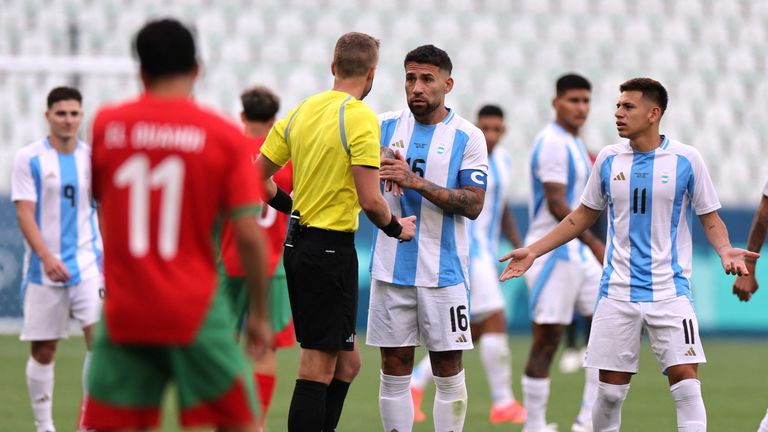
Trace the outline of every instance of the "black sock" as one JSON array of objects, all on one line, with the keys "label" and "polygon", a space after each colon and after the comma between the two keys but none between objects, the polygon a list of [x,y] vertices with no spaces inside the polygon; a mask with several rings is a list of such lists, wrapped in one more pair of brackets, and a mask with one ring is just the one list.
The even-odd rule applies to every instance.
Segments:
[{"label": "black sock", "polygon": [[288,431],[293,432],[315,432],[321,430],[324,423],[327,387],[324,383],[306,380],[297,379],[291,402],[288,419]]},{"label": "black sock", "polygon": [[325,420],[323,428],[323,432],[334,432],[340,419],[344,402],[351,383],[333,379],[327,389],[325,412]]}]

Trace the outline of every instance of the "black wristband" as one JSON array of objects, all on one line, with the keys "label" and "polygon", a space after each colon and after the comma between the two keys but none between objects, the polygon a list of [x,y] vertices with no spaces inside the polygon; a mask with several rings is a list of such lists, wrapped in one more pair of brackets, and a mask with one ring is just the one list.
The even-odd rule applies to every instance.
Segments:
[{"label": "black wristband", "polygon": [[397,237],[401,234],[402,230],[402,225],[398,221],[395,215],[392,215],[389,224],[383,227],[379,227],[387,236],[392,237]]},{"label": "black wristband", "polygon": [[286,214],[290,214],[292,209],[293,201],[291,197],[283,190],[279,187],[277,187],[277,191],[275,196],[270,200],[268,201],[268,205],[281,212]]}]

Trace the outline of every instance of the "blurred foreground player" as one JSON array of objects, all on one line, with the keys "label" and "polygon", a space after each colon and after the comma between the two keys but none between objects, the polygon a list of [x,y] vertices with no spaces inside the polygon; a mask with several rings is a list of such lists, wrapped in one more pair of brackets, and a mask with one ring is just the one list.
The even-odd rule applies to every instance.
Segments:
[{"label": "blurred foreground player", "polygon": [[727,274],[748,275],[745,259],[760,257],[756,253],[731,247],[726,227],[716,211],[721,207],[704,162],[696,149],[659,134],[659,124],[667,106],[668,94],[659,82],[648,78],[636,78],[622,83],[615,115],[618,135],[630,141],[604,147],[599,154],[578,207],[540,240],[506,255],[502,260],[511,259],[502,276],[502,280],[522,275],[537,258],[583,233],[608,205],[609,232],[599,299],[595,311],[584,367],[599,369],[599,386],[592,419],[595,431],[618,431],[621,426],[621,408],[627,394],[632,375],[638,372],[639,356],[642,334],[647,333],[653,350],[669,382],[671,394],[676,406],[678,430],[689,432],[706,431],[706,416],[698,373],[698,364],[706,361],[698,332],[697,320],[691,301],[692,246],[690,221],[695,211]]},{"label": "blurred foreground player", "polygon": [[81,107],[82,97],[77,88],[57,87],[48,94],[45,117],[49,125],[49,134],[43,139],[22,148],[16,156],[12,177],[12,199],[15,203],[18,221],[26,245],[24,282],[21,295],[23,302],[24,317],[20,340],[31,341],[31,355],[26,364],[26,378],[37,432],[55,432],[52,414],[52,405],[54,382],[54,359],[58,340],[68,337],[70,316],[80,322],[84,334],[87,351],[83,366],[83,380],[84,398],[87,393],[86,379],[91,358],[92,330],[100,315],[103,295],[102,252],[101,236],[91,193],[91,148],[85,143],[78,140],[77,135],[83,116]]},{"label": "blurred foreground player", "polygon": [[232,313],[217,285],[212,234],[221,216],[232,220],[242,265],[251,295],[247,336],[254,353],[268,346],[271,336],[266,313],[266,288],[264,246],[257,220],[263,184],[247,153],[247,140],[233,124],[195,104],[190,95],[199,72],[194,40],[189,30],[175,20],[148,22],[134,39],[146,92],[135,100],[100,110],[94,121],[93,183],[95,199],[101,204],[105,247],[105,278],[109,293],[105,301],[104,318],[95,335],[93,364],[89,378],[91,393],[86,407],[85,426],[101,430],[136,430],[158,427],[163,391],[170,381],[177,387],[181,421],[185,427],[215,426],[222,431],[255,431],[255,399],[249,371],[242,353],[232,336]]}]

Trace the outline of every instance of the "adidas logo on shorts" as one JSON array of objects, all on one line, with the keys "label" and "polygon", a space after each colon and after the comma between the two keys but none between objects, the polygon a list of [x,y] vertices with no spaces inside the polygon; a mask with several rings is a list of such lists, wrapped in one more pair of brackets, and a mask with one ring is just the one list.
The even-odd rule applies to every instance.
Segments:
[{"label": "adidas logo on shorts", "polygon": [[694,347],[690,347],[687,352],[683,355],[686,356],[696,356],[696,354],[693,348]]},{"label": "adidas logo on shorts", "polygon": [[456,340],[457,343],[467,343],[468,341],[465,335],[463,334],[461,334]]}]

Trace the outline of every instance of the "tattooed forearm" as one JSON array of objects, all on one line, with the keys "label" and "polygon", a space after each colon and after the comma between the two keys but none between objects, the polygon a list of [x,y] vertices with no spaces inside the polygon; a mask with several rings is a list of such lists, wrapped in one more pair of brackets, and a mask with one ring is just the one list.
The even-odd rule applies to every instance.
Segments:
[{"label": "tattooed forearm", "polygon": [[380,157],[382,160],[385,159],[396,159],[396,156],[394,152],[391,148],[387,147],[381,147],[380,152]]},{"label": "tattooed forearm", "polygon": [[446,212],[461,215],[473,219],[477,217],[482,209],[484,200],[484,190],[476,187],[468,187],[461,189],[450,189],[441,187],[426,180],[421,188],[415,189],[423,196]]},{"label": "tattooed forearm", "polygon": [[570,217],[566,218],[571,226],[575,226],[576,225],[572,218]]}]

